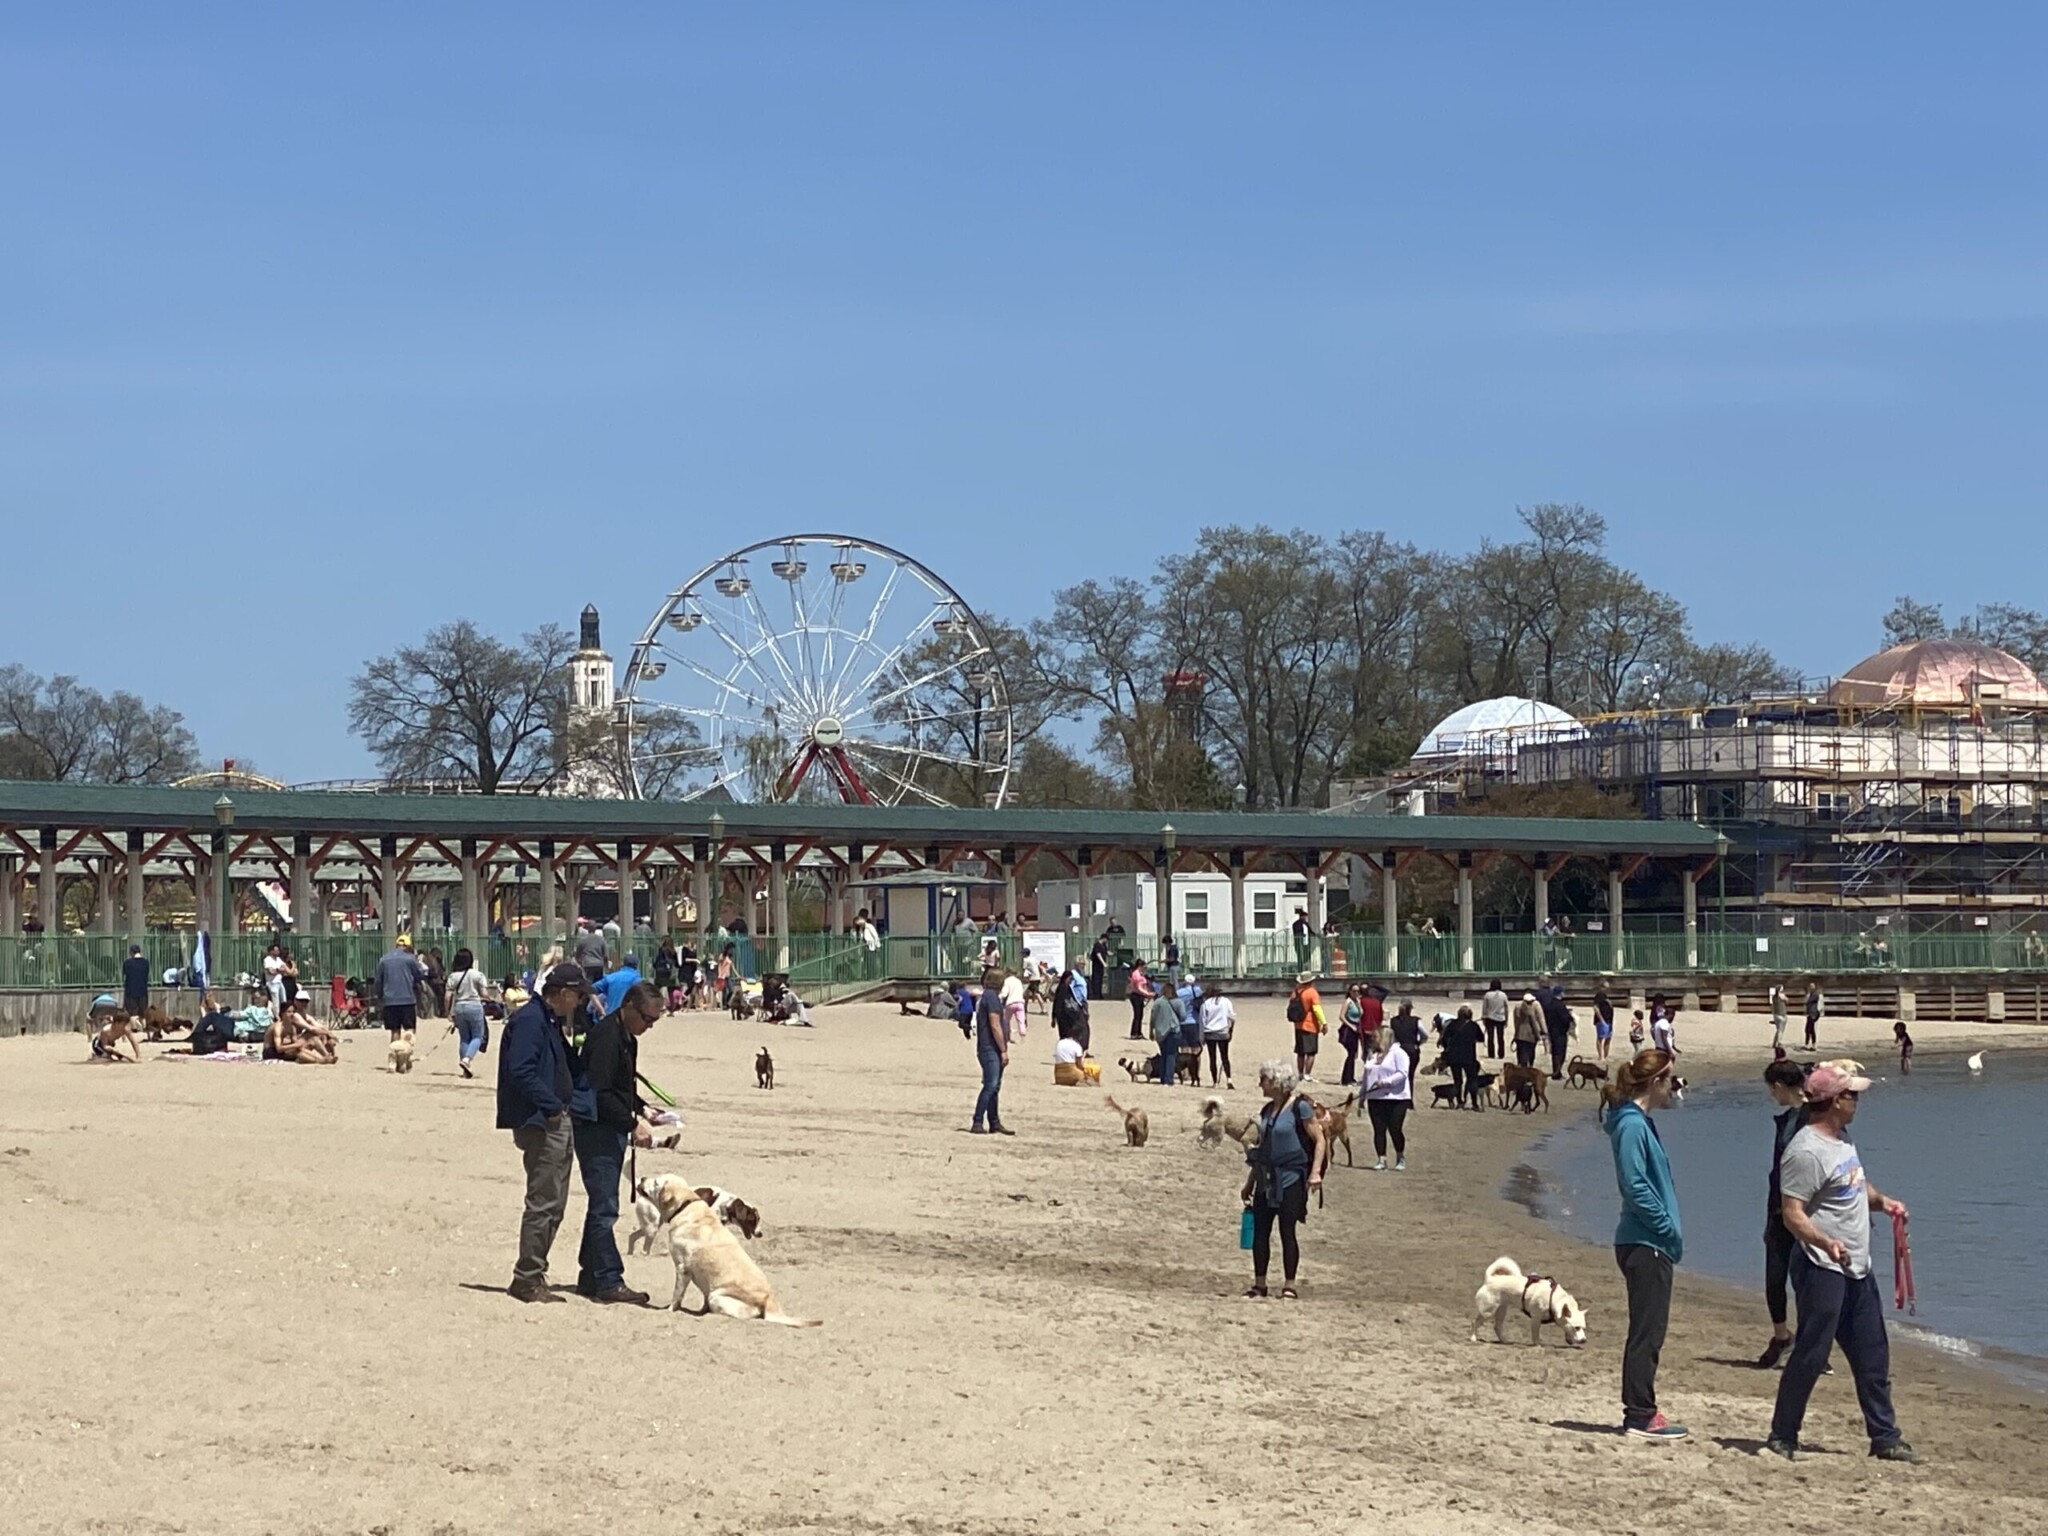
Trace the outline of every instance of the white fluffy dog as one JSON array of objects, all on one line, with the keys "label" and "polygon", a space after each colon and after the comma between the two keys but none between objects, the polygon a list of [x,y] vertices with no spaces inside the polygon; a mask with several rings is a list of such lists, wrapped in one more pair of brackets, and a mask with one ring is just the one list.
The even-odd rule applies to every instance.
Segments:
[{"label": "white fluffy dog", "polygon": [[1584,1310],[1561,1284],[1547,1276],[1525,1275],[1513,1259],[1503,1256],[1490,1265],[1474,1300],[1475,1316],[1471,1340],[1482,1343],[1482,1329],[1491,1317],[1494,1342],[1503,1342],[1503,1325],[1510,1311],[1518,1308],[1529,1322],[1529,1344],[1540,1343],[1540,1329],[1548,1323],[1562,1327],[1567,1345],[1576,1348],[1586,1343],[1587,1317]]}]

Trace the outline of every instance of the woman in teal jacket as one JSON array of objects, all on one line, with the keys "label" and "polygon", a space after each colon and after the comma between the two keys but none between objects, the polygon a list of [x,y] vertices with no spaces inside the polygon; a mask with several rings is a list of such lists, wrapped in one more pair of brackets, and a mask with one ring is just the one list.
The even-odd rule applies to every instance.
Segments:
[{"label": "woman in teal jacket", "polygon": [[1647,1048],[1622,1065],[1602,1093],[1603,1125],[1612,1148],[1622,1209],[1615,1237],[1616,1256],[1628,1290],[1629,1319],[1622,1366],[1623,1428],[1630,1437],[1656,1442],[1673,1442],[1687,1438],[1686,1428],[1668,1421],[1656,1405],[1656,1372],[1668,1324],[1674,1267],[1683,1255],[1678,1203],[1669,1164],[1650,1113],[1672,1103],[1678,1085],[1669,1053]]}]

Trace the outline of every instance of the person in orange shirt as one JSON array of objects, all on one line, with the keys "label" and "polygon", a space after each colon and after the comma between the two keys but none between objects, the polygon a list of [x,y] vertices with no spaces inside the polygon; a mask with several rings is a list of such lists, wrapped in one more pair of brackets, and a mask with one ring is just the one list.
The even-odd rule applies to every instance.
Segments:
[{"label": "person in orange shirt", "polygon": [[1294,1030],[1297,1071],[1304,1078],[1312,1076],[1321,1036],[1327,1030],[1327,1022],[1319,994],[1314,984],[1317,978],[1316,971],[1305,970],[1299,974],[1287,1006],[1287,1017]]}]

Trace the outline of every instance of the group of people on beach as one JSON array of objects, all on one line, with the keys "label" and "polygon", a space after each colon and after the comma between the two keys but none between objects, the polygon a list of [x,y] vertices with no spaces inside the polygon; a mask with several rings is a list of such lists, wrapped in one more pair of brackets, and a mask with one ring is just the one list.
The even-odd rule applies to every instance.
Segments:
[{"label": "group of people on beach", "polygon": [[[1764,1081],[1780,1111],[1776,1119],[1765,1223],[1766,1295],[1774,1332],[1758,1366],[1783,1366],[1765,1452],[1791,1460],[1804,1454],[1800,1437],[1811,1393],[1838,1346],[1851,1370],[1873,1457],[1898,1463],[1920,1460],[1897,1425],[1891,1401],[1888,1335],[1872,1260],[1871,1215],[1878,1212],[1903,1230],[1908,1209],[1871,1183],[1850,1133],[1861,1098],[1873,1085],[1854,1062],[1800,1063],[1780,1054],[1765,1068]],[[1628,1325],[1622,1364],[1623,1428],[1631,1438],[1660,1443],[1686,1439],[1689,1432],[1658,1409],[1657,1374],[1670,1313],[1674,1269],[1684,1255],[1676,1185],[1653,1115],[1673,1103],[1684,1086],[1671,1051],[1650,1046],[1622,1063],[1602,1093],[1602,1121],[1611,1145],[1621,1206],[1614,1247],[1628,1295]],[[1796,1332],[1787,1324],[1787,1283],[1799,1305]]]}]

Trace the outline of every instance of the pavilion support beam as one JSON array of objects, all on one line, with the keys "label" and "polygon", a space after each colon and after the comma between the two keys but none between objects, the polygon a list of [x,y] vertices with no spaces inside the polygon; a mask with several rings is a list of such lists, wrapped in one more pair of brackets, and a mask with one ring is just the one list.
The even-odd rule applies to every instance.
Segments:
[{"label": "pavilion support beam", "polygon": [[1470,851],[1461,851],[1458,855],[1456,879],[1457,925],[1459,968],[1461,972],[1469,974],[1476,970],[1474,930],[1473,861]]},{"label": "pavilion support beam", "polygon": [[1016,851],[1015,847],[1005,846],[1002,851],[1000,863],[1004,889],[1004,907],[1003,920],[1013,930],[1021,930],[1018,915],[1018,876]]},{"label": "pavilion support beam", "polygon": [[1682,922],[1684,938],[1685,964],[1688,969],[1698,969],[1699,963],[1698,913],[1697,908],[1697,872],[1688,864],[1681,872]]},{"label": "pavilion support beam", "polygon": [[1534,911],[1533,921],[1536,931],[1540,934],[1550,917],[1550,855],[1546,853],[1537,853],[1532,871],[1532,884]]},{"label": "pavilion support beam", "polygon": [[400,875],[395,837],[387,835],[381,839],[379,856],[380,902],[380,919],[382,935],[387,949],[394,944],[399,931]]},{"label": "pavilion support beam", "polygon": [[693,923],[695,946],[708,971],[712,962],[706,951],[711,923],[712,898],[710,870],[714,854],[708,839],[699,838],[694,841],[691,875],[694,912]]},{"label": "pavilion support beam", "polygon": [[59,896],[57,863],[58,857],[58,830],[53,827],[41,828],[39,844],[38,885],[38,917],[47,936],[56,937],[62,930],[58,908]]},{"label": "pavilion support beam", "polygon": [[96,926],[101,936],[112,937],[116,931],[115,872],[115,857],[111,854],[103,854],[95,863],[95,910]]},{"label": "pavilion support beam", "polygon": [[1311,933],[1312,952],[1318,956],[1317,967],[1327,975],[1332,962],[1323,934],[1327,905],[1327,883],[1318,866],[1320,861],[1312,851],[1304,859],[1307,889],[1307,915]]},{"label": "pavilion support beam", "polygon": [[20,928],[19,895],[19,871],[16,855],[0,853],[0,936],[10,937],[17,934]]},{"label": "pavilion support beam", "polygon": [[1231,973],[1234,978],[1244,978],[1249,972],[1246,897],[1246,863],[1243,849],[1233,847],[1228,853],[1228,874],[1230,883]]},{"label": "pavilion support beam", "polygon": [[459,871],[462,927],[464,939],[480,953],[482,949],[481,941],[488,927],[483,915],[481,883],[476,840],[472,837],[464,837],[459,844]]},{"label": "pavilion support beam", "polygon": [[1619,856],[1610,856],[1607,869],[1610,969],[1618,973],[1625,969],[1624,914],[1623,909],[1623,867]]},{"label": "pavilion support beam", "polygon": [[787,851],[784,843],[771,844],[768,883],[769,920],[773,931],[772,953],[775,957],[775,971],[786,976],[790,969],[791,951],[789,928],[788,871]]},{"label": "pavilion support beam", "polygon": [[[620,930],[622,951],[631,949],[635,930],[635,910],[636,880],[632,856],[632,844],[622,839],[616,846],[615,870],[619,904],[618,925]],[[615,961],[621,957],[613,956]]]},{"label": "pavilion support beam", "polygon": [[538,893],[538,918],[536,964],[538,969],[558,941],[559,897],[555,858],[555,845],[551,839],[542,839],[538,845],[537,871]]},{"label": "pavilion support beam", "polygon": [[1398,882],[1399,860],[1397,850],[1385,850],[1381,865],[1383,954],[1383,966],[1389,975],[1397,974],[1400,967],[1400,943]]},{"label": "pavilion support beam", "polygon": [[147,934],[146,893],[144,858],[146,847],[145,834],[138,830],[132,830],[127,833],[125,869],[127,927],[132,942],[141,943]]},{"label": "pavilion support beam", "polygon": [[1079,910],[1078,935],[1086,941],[1083,950],[1091,949],[1099,934],[1095,924],[1093,900],[1093,849],[1083,846],[1077,850],[1076,865],[1077,906]]},{"label": "pavilion support beam", "polygon": [[315,899],[316,873],[310,835],[298,834],[294,839],[291,866],[290,894],[291,928],[294,933],[307,934],[315,931],[313,909]]}]

